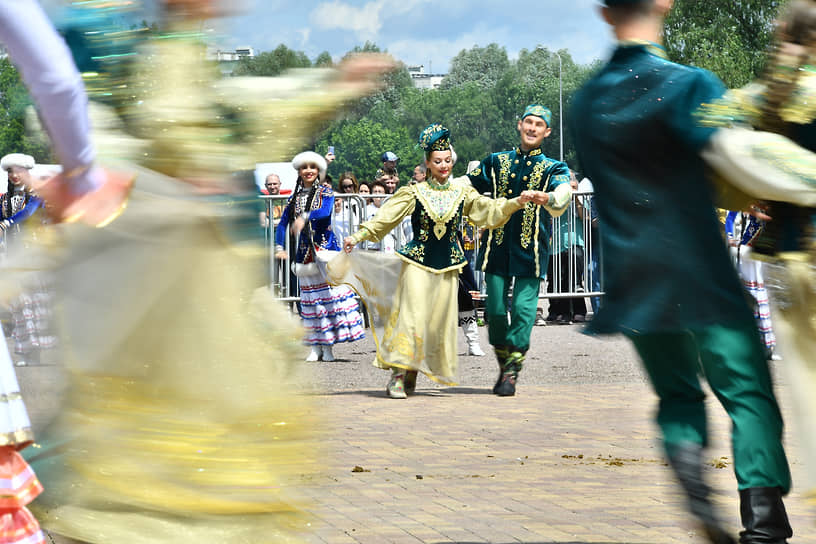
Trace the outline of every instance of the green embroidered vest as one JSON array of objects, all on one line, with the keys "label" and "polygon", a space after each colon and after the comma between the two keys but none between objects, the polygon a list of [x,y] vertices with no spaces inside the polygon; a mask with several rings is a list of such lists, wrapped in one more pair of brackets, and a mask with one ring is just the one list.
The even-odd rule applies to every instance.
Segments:
[{"label": "green embroidered vest", "polygon": [[413,239],[397,252],[417,265],[434,273],[438,273],[460,268],[467,262],[458,237],[458,229],[462,222],[464,197],[469,186],[461,181],[452,180],[442,187],[425,182],[413,186],[416,201],[416,205],[411,217],[411,222],[414,235]]}]

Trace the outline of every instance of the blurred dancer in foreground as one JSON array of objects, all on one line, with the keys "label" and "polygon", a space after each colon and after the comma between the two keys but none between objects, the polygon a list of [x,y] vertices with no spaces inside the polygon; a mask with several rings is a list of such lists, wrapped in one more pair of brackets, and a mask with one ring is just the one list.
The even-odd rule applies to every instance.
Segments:
[{"label": "blurred dancer in foreground", "polygon": [[[55,150],[68,173],[64,178],[66,200],[65,209],[71,204],[96,193],[104,186],[105,176],[101,169],[92,168],[94,153],[89,139],[85,96],[81,80],[65,45],[54,30],[37,2],[30,0],[0,3],[0,39],[14,62],[40,111],[45,126],[52,138]],[[34,472],[18,453],[32,443],[34,438],[25,406],[22,399],[4,335],[0,335],[0,393],[5,400],[0,406],[0,483],[2,524],[0,528],[0,541],[11,544],[42,544],[45,540],[38,523],[25,507],[43,491]],[[15,155],[4,157],[3,167],[8,170],[33,168],[33,158]],[[4,226],[24,217],[31,201],[23,208],[14,210],[13,193],[6,200],[11,214]],[[12,182],[19,172],[11,171]]]},{"label": "blurred dancer in foreground", "polygon": [[[40,188],[56,219],[77,222],[63,229],[57,286],[66,336],[65,361],[70,380],[66,402],[34,462],[49,483],[37,512],[47,529],[86,542],[293,542],[306,526],[287,484],[314,465],[313,412],[304,400],[292,395],[285,384],[291,363],[299,358],[299,330],[265,290],[254,292],[263,252],[241,241],[240,223],[253,212],[240,213],[229,172],[253,162],[266,147],[275,159],[309,133],[306,129],[350,99],[374,88],[373,76],[391,66],[379,57],[356,58],[336,71],[309,72],[293,78],[218,81],[217,67],[204,63],[200,19],[219,11],[217,2],[166,2],[163,32],[148,44],[150,67],[136,66],[132,89],[141,94],[133,105],[123,96],[115,111],[96,109],[102,132],[97,139],[106,156],[126,157],[129,150],[140,162],[122,162],[117,167],[131,173],[118,186],[103,182],[84,195],[105,194],[111,197],[94,202],[74,192],[74,178],[94,171],[91,161]],[[111,10],[116,2],[84,2],[77,9]],[[96,48],[120,34],[93,33]],[[104,73],[92,82],[101,95],[106,95]],[[145,80],[153,73],[161,74],[161,81]],[[293,134],[284,131],[283,125],[300,129]]]},{"label": "blurred dancer in foreground", "polygon": [[716,130],[699,126],[693,114],[703,104],[721,97],[725,89],[712,73],[669,62],[660,43],[664,17],[672,7],[672,0],[606,0],[602,12],[620,42],[609,63],[575,95],[571,117],[579,160],[595,186],[604,262],[605,299],[588,329],[596,333],[623,333],[634,343],[659,399],[657,418],[670,464],[686,493],[690,508],[712,543],[733,542],[716,517],[703,476],[703,449],[708,442],[704,395],[698,376],[700,368],[731,420],[734,467],[740,495],[743,543],[783,543],[792,533],[782,500],[792,484],[782,441],[783,422],[773,390],[764,350],[739,280],[729,258],[714,209],[714,189],[706,176],[701,152]]},{"label": "blurred dancer in foreground", "polygon": [[766,261],[764,271],[779,350],[785,360],[780,369],[787,373],[798,434],[806,456],[807,477],[804,482],[810,495],[816,494],[816,428],[813,423],[816,412],[816,270],[816,67],[816,3],[812,0],[794,0],[787,4],[778,20],[775,44],[762,77],[746,87],[728,92],[725,98],[702,109],[701,122],[719,129],[705,156],[724,180],[730,193],[736,190],[769,204],[766,211],[770,218],[762,232],[753,242],[753,255]]}]

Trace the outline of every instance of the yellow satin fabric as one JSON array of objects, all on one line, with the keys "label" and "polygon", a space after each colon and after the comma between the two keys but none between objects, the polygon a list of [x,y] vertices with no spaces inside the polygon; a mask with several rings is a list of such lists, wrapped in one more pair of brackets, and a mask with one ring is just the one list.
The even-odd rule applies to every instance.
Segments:
[{"label": "yellow satin fabric", "polygon": [[303,359],[299,326],[286,309],[274,301],[265,287],[255,290],[254,271],[264,270],[261,262],[233,249],[215,216],[226,213],[215,204],[201,204],[182,183],[142,170],[125,213],[104,230],[74,225],[65,230],[66,261],[60,270],[59,311],[64,326],[70,381],[66,404],[56,425],[42,436],[44,447],[33,463],[47,489],[33,507],[45,529],[87,542],[167,543],[180,541],[245,543],[299,541],[298,533],[307,527],[295,487],[302,476],[318,470],[317,420],[309,400],[290,393],[295,363]]}]

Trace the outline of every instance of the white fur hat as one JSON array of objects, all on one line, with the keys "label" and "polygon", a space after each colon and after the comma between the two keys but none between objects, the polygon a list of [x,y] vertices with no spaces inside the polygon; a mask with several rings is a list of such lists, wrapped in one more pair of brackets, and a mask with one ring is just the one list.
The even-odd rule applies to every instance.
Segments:
[{"label": "white fur hat", "polygon": [[27,169],[32,169],[35,165],[35,161],[33,157],[29,155],[18,153],[4,155],[0,161],[0,168],[7,172],[10,168],[15,166]]},{"label": "white fur hat", "polygon": [[309,164],[313,164],[317,165],[319,172],[319,177],[321,180],[325,178],[327,167],[327,163],[324,157],[313,151],[304,151],[295,156],[292,161],[292,165],[295,170],[299,170],[304,165]]}]

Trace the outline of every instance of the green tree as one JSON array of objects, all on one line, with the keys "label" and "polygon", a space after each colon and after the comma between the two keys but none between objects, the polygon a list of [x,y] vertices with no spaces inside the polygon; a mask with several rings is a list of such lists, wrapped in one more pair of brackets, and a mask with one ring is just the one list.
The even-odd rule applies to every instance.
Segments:
[{"label": "green tree", "polygon": [[786,0],[731,0],[727,2],[712,2],[708,0],[677,0],[665,23],[665,39],[668,53],[671,59],[681,63],[709,69],[718,75],[729,88],[741,87],[759,75],[763,67],[767,49],[772,40],[774,18]]},{"label": "green tree", "polygon": [[329,67],[333,66],[333,61],[331,56],[328,51],[322,51],[317,57],[314,62],[314,66],[319,67]]},{"label": "green tree", "polygon": [[[336,158],[330,167],[329,172],[335,180],[343,171],[354,171],[358,179],[371,181],[378,168],[382,166],[380,159],[383,152],[389,150],[395,152],[401,159],[402,164],[409,163],[417,154],[410,142],[411,137],[403,126],[385,126],[377,122],[366,119],[355,121],[343,121],[336,123],[321,135],[315,148],[323,150],[329,145],[334,145]],[[401,180],[404,172],[400,172]]]},{"label": "green tree", "polygon": [[378,47],[375,43],[367,40],[362,46],[356,46],[344,55],[344,59],[351,55],[358,53],[378,53],[385,52]]},{"label": "green tree", "polygon": [[241,59],[233,71],[233,75],[238,76],[276,76],[289,69],[311,67],[312,63],[304,52],[290,49],[282,43],[276,49],[270,52],[262,52],[255,56]]},{"label": "green tree", "polygon": [[443,80],[441,86],[444,90],[469,82],[474,82],[483,88],[491,88],[504,74],[510,68],[510,62],[505,49],[497,44],[492,43],[485,47],[476,46],[468,50],[461,50],[451,61],[450,70]]},{"label": "green tree", "polygon": [[37,162],[48,163],[55,162],[46,138],[30,136],[26,133],[25,124],[26,110],[33,103],[21,81],[17,71],[7,58],[2,58],[0,62],[0,156],[10,153],[24,153],[32,155]]}]

